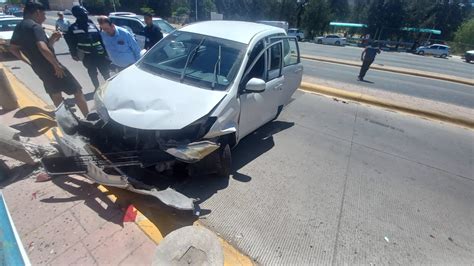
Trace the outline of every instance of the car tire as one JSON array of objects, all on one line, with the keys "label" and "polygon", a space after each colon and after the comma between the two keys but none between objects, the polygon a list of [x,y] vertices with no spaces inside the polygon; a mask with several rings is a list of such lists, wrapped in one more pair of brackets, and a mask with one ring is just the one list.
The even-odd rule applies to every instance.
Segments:
[{"label": "car tire", "polygon": [[297,41],[300,42],[301,42],[301,38],[298,36],[297,37]]},{"label": "car tire", "polygon": [[319,44],[322,44],[322,40],[317,40],[318,45]]},{"label": "car tire", "polygon": [[443,54],[439,57],[442,58],[446,58],[447,56],[447,54]]},{"label": "car tire", "polygon": [[471,59],[467,58],[464,60],[468,63],[472,62],[471,61]]},{"label": "car tire", "polygon": [[231,154],[231,150],[229,144],[225,143],[224,145],[224,142],[219,150],[219,162],[217,172],[218,177],[227,178],[229,177],[231,173],[232,161]]},{"label": "car tire", "polygon": [[417,54],[420,55],[424,55],[425,53],[422,49],[420,52],[419,50]]},{"label": "car tire", "polygon": [[336,41],[335,44],[336,46],[340,46],[340,41]]}]

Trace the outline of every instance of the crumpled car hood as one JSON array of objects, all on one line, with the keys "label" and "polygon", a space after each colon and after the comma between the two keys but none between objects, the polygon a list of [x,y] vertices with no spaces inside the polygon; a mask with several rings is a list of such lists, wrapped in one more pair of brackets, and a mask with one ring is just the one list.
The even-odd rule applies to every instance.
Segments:
[{"label": "crumpled car hood", "polygon": [[134,128],[149,130],[173,130],[180,129],[186,126],[208,114],[226,95],[226,91],[213,91],[188,85],[161,77],[147,72],[140,69],[135,66],[131,66],[120,73],[108,83],[103,101],[111,119],[123,125]]}]

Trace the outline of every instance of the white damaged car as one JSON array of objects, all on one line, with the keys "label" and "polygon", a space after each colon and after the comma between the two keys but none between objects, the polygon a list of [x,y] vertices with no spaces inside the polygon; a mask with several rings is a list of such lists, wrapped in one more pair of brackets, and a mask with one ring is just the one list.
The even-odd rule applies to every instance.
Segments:
[{"label": "white damaged car", "polygon": [[165,185],[160,186],[158,181],[162,176],[179,171],[189,173],[213,173],[223,176],[229,176],[231,167],[231,148],[237,145],[240,140],[268,122],[276,119],[302,81],[303,70],[296,38],[287,36],[283,29],[262,24],[231,21],[209,21],[186,26],[172,33],[162,40],[143,56],[141,60],[108,80],[95,94],[96,111],[89,114],[86,119],[79,119],[67,106],[61,105],[55,114],[61,132],[55,132],[59,146],[64,157],[43,159],[43,163],[50,174],[64,174],[77,173],[82,174],[99,183],[131,190],[140,193],[155,196],[167,205],[184,210],[194,210],[194,201]]}]

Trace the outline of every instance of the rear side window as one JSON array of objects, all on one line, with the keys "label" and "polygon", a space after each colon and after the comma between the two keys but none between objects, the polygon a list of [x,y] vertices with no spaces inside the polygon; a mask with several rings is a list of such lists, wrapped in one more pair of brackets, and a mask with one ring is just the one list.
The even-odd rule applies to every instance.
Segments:
[{"label": "rear side window", "polygon": [[133,33],[138,34],[143,34],[143,29],[144,31],[142,24],[137,21],[132,20],[128,20],[129,24],[129,27],[132,29]]},{"label": "rear side window", "polygon": [[281,76],[282,58],[282,44],[280,43],[276,43],[268,50],[269,54],[269,64],[267,81],[269,81],[276,78]]},{"label": "rear side window", "polygon": [[295,39],[283,39],[283,61],[284,67],[292,65],[299,63],[298,54],[298,49],[297,44]]}]

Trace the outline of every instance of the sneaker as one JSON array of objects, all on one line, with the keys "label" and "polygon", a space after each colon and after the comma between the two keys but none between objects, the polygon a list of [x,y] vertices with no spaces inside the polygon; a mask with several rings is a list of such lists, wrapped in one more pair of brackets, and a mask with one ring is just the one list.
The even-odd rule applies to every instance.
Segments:
[{"label": "sneaker", "polygon": [[364,79],[362,77],[358,76],[358,80],[360,81],[364,81]]}]

